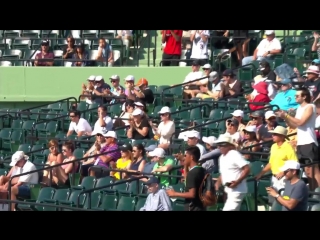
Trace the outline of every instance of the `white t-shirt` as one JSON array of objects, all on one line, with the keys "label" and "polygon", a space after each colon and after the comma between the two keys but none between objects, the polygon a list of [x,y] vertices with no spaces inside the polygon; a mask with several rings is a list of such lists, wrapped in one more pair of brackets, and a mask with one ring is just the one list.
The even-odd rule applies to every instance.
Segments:
[{"label": "white t-shirt", "polygon": [[[187,83],[194,80],[199,79],[203,77],[204,77],[203,73],[202,71],[198,71],[196,72],[191,72],[186,76],[184,81],[183,82],[183,83]],[[196,84],[196,82],[191,83],[194,84]]]},{"label": "white t-shirt", "polygon": [[[25,175],[19,177],[19,182],[29,183],[34,184],[38,184],[39,176],[37,172],[33,173],[32,173]],[[31,162],[30,161],[26,161],[26,162],[22,168],[18,168],[18,169],[15,175],[25,173],[36,170],[36,166]]]},{"label": "white t-shirt", "polygon": [[175,131],[175,123],[172,121],[170,121],[165,124],[162,122],[160,123],[157,130],[157,134],[159,134],[161,136],[159,140],[159,143],[162,144],[170,143],[170,139],[172,135]]},{"label": "white t-shirt", "polygon": [[70,131],[75,131],[76,133],[81,132],[83,132],[91,134],[92,130],[91,126],[90,125],[86,119],[82,118],[80,118],[78,122],[79,123],[71,122],[70,121],[69,130]]},{"label": "white t-shirt", "polygon": [[319,115],[316,119],[315,128],[320,128],[320,117]]},{"label": "white t-shirt", "polygon": [[301,107],[301,105],[297,108],[295,118],[300,119],[301,119],[307,107],[312,106],[313,110],[313,114],[311,116],[304,125],[300,126],[297,127],[297,146],[299,146],[314,143],[318,146],[318,143],[314,128],[316,123],[316,112],[315,105],[311,104],[304,105],[306,106]]},{"label": "white t-shirt", "polygon": [[[207,46],[208,44],[208,40],[205,42],[203,41],[199,32],[200,31],[201,33],[202,34],[206,36],[210,36],[209,30],[192,30],[191,33],[191,34],[195,34],[195,38],[193,41],[191,59],[208,59],[208,50]],[[200,40],[196,42],[195,40],[200,37]]]},{"label": "white t-shirt", "polygon": [[[220,172],[223,186],[224,185],[231,182],[236,181],[241,176],[242,170],[243,167],[249,164],[238,151],[234,150],[230,150],[226,155],[221,155],[219,159]],[[232,192],[243,193],[247,193],[247,187],[246,180],[243,180],[239,185],[234,188],[225,187],[225,192],[228,193]]]},{"label": "white t-shirt", "polygon": [[241,140],[241,136],[239,132],[235,132],[234,134],[230,134],[229,132],[226,132],[225,135],[229,136],[233,139],[232,140],[237,142],[237,143]]},{"label": "white t-shirt", "polygon": [[102,127],[100,125],[99,120],[99,118],[96,122],[94,126],[94,129],[91,135],[96,135],[98,133],[105,131],[111,131],[113,127],[113,122],[111,118],[112,117],[107,116],[106,115],[103,119],[106,124],[106,126]]},{"label": "white t-shirt", "polygon": [[204,146],[198,143],[195,145],[199,148],[201,155],[201,156],[205,154],[206,154],[206,150]]},{"label": "white t-shirt", "polygon": [[[258,49],[257,56],[258,57],[262,57],[264,53],[265,53],[272,50],[280,50],[282,49],[280,41],[276,38],[275,38],[271,41],[266,40],[268,39],[262,39],[257,48]],[[269,56],[272,54],[268,55]]]}]

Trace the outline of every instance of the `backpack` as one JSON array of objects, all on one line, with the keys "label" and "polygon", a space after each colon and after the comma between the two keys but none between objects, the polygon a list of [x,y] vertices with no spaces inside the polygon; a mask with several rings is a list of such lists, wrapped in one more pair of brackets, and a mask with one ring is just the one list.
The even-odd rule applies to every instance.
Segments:
[{"label": "backpack", "polygon": [[199,197],[204,207],[207,207],[215,205],[217,203],[217,199],[214,182],[213,182],[211,174],[207,173],[204,178],[200,186],[199,191]]}]

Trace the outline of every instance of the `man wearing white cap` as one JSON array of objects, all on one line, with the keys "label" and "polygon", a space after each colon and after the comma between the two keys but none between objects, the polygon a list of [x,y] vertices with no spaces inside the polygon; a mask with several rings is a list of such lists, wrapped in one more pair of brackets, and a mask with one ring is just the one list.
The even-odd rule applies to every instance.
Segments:
[{"label": "man wearing white cap", "polygon": [[[116,96],[120,96],[120,95],[124,94],[125,89],[120,85],[120,77],[117,75],[113,75],[109,78],[111,83],[110,95]],[[115,99],[111,101],[111,103],[115,102]]]},{"label": "man wearing white cap", "polygon": [[209,73],[208,78],[200,80],[199,80],[197,84],[198,84],[200,89],[200,93],[198,93],[196,97],[203,98],[201,99],[209,98],[213,98],[215,99],[220,98],[222,97],[222,93],[220,83],[219,74],[215,71],[213,71]]},{"label": "man wearing white cap", "polygon": [[121,155],[117,142],[117,136],[116,132],[112,131],[106,131],[108,132],[103,131],[105,132],[100,133],[105,139],[106,144],[102,147],[97,144],[96,149],[96,154],[106,153],[104,155],[100,155],[96,160],[93,167],[92,166],[89,172],[90,172],[90,176],[94,176],[99,177],[109,176],[109,172],[104,170],[106,170],[111,167],[111,168],[115,166],[115,162],[121,157]]},{"label": "man wearing white cap", "polygon": [[206,153],[206,151],[203,145],[200,144],[199,141],[201,138],[201,137],[199,132],[195,130],[192,130],[187,132],[185,141],[187,141],[187,145],[190,146],[197,146],[199,148],[201,156]]},{"label": "man wearing white cap", "polygon": [[[39,177],[38,172],[34,172],[36,173],[30,173],[19,177],[19,179],[16,185],[14,185],[11,189],[11,200],[16,200],[18,196],[19,197],[23,197],[28,198],[30,197],[30,188],[28,184],[38,184]],[[36,170],[35,166],[32,162],[28,161],[29,157],[25,155],[23,151],[16,151],[12,156],[10,166],[13,167],[15,166],[19,168],[18,172],[17,170],[17,176],[18,174],[27,173]],[[15,203],[11,204],[11,210],[14,211],[15,207]]]},{"label": "man wearing white cap", "polygon": [[[131,95],[130,94],[129,95],[130,91],[133,96],[134,92],[133,90],[135,82],[135,77],[133,75],[129,75],[124,79],[125,81],[125,95],[127,96]],[[133,100],[135,100],[134,98]]]},{"label": "man wearing white cap", "polygon": [[265,32],[266,38],[262,40],[261,41],[255,50],[253,56],[249,56],[242,59],[242,65],[246,65],[256,60],[260,61],[264,59],[267,60],[271,60],[274,56],[276,54],[282,53],[281,52],[282,47],[280,41],[276,38],[275,37],[275,31],[273,30],[265,30]]},{"label": "man wearing white cap", "polygon": [[249,164],[238,151],[234,150],[236,146],[231,137],[226,135],[220,135],[217,141],[215,142],[220,150],[221,154],[219,159],[219,163],[220,175],[215,185],[216,190],[220,190],[219,189],[222,184],[227,195],[227,199],[224,206],[223,211],[239,211],[243,200],[247,192],[247,186],[246,179],[250,172]]},{"label": "man wearing white cap", "polygon": [[175,123],[170,119],[171,115],[171,111],[169,107],[165,106],[166,107],[162,107],[160,111],[157,113],[160,115],[161,121],[158,127],[151,125],[156,135],[160,136],[159,143],[159,147],[166,149],[168,148],[170,144],[170,140],[175,131]]},{"label": "man wearing white cap", "polygon": [[[243,123],[244,113],[243,111],[238,109],[239,110],[236,110],[232,113],[230,114],[234,117],[231,117],[235,119],[239,122],[239,124],[237,131],[241,134],[239,135],[243,136],[242,133],[243,135],[243,130],[245,127],[245,125]],[[228,121],[226,121],[226,128],[228,124]]]},{"label": "man wearing white cap", "polygon": [[319,73],[320,75],[319,67],[314,65],[311,65],[307,70],[306,72],[305,72],[307,76],[307,80],[305,82],[304,86],[308,88],[310,92],[312,97],[312,101],[314,101],[320,97],[320,86]]},{"label": "man wearing white cap", "polygon": [[218,170],[218,159],[220,156],[220,151],[217,147],[217,144],[214,142],[218,139],[215,138],[217,137],[211,136],[207,137],[202,137],[202,141],[206,144],[206,149],[207,147],[208,152],[202,155],[200,159],[200,161],[204,159],[210,159],[203,163],[202,166],[208,173],[217,172]]},{"label": "man wearing white cap", "polygon": [[299,174],[300,176],[300,164],[295,161],[289,160],[281,167],[281,171],[286,175],[284,175],[287,180],[285,186],[282,196],[278,193],[278,191],[271,187],[268,187],[267,190],[268,194],[275,199],[278,203],[282,205],[282,211],[307,211],[308,207],[308,200],[309,196],[308,189],[304,181],[300,179]]},{"label": "man wearing white cap", "polygon": [[[152,161],[155,161],[156,163],[153,168],[152,173],[159,173],[168,175],[174,164],[174,163],[173,159],[169,158],[166,158],[166,155],[164,149],[160,148],[157,148],[150,152],[149,152],[148,156],[152,158]],[[167,177],[160,177],[160,183],[165,186],[168,186],[169,184],[169,178]]]},{"label": "man wearing white cap", "polygon": [[95,79],[95,84],[93,92],[92,99],[95,103],[102,104],[106,102],[105,98],[104,97],[110,94],[110,86],[106,83],[105,82],[103,77],[101,76],[96,76]]}]

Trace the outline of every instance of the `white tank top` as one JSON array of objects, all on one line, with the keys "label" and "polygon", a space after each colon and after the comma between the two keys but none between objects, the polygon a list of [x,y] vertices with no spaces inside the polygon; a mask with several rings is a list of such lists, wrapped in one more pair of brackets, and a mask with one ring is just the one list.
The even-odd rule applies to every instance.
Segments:
[{"label": "white tank top", "polygon": [[312,143],[314,143],[318,146],[317,138],[316,137],[315,130],[316,112],[315,105],[311,104],[308,104],[303,107],[299,106],[297,109],[295,118],[300,119],[301,119],[302,116],[307,106],[311,105],[313,109],[313,113],[312,115],[306,123],[302,126],[298,126],[297,129],[297,145],[304,145]]}]

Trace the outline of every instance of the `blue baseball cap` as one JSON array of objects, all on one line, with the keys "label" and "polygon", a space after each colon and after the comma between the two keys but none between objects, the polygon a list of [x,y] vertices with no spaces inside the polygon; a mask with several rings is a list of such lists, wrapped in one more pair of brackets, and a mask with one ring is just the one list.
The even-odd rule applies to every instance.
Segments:
[{"label": "blue baseball cap", "polygon": [[280,81],[280,84],[290,84],[293,82],[289,79],[284,79]]},{"label": "blue baseball cap", "polygon": [[312,62],[312,64],[320,65],[320,59],[314,59]]},{"label": "blue baseball cap", "polygon": [[223,76],[234,76],[235,75],[231,69],[227,69],[223,72]]},{"label": "blue baseball cap", "polygon": [[159,184],[159,179],[156,177],[149,177],[148,181],[144,183],[146,184],[144,185],[149,185],[155,183]]}]

